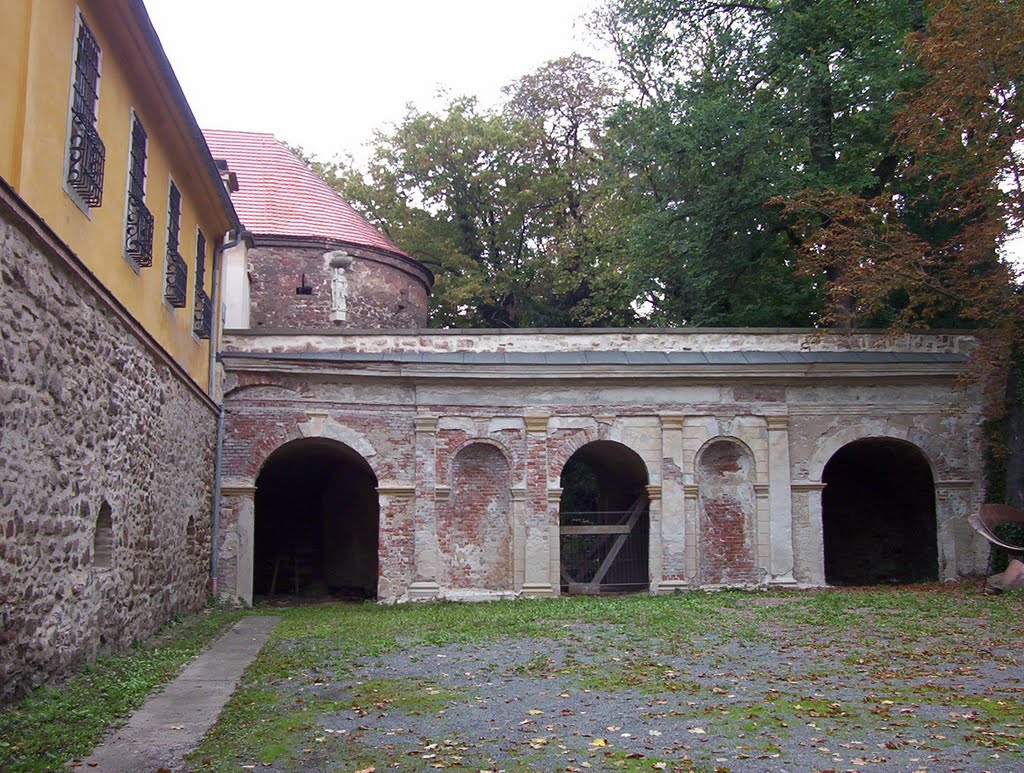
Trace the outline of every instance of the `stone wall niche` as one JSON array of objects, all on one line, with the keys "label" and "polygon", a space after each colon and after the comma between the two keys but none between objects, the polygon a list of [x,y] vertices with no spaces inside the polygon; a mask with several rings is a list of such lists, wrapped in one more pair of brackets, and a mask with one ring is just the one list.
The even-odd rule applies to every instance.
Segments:
[{"label": "stone wall niche", "polygon": [[452,461],[450,498],[437,504],[437,537],[443,565],[444,585],[451,591],[511,592],[513,587],[512,500],[509,463],[500,449],[488,443],[473,442],[459,450]]},{"label": "stone wall niche", "polygon": [[739,442],[729,439],[717,439],[710,442],[699,455],[698,468],[698,502],[700,541],[699,560],[699,582],[703,585],[738,585],[755,583],[760,579],[755,570],[755,534],[756,494],[754,486],[754,463],[750,452]]}]

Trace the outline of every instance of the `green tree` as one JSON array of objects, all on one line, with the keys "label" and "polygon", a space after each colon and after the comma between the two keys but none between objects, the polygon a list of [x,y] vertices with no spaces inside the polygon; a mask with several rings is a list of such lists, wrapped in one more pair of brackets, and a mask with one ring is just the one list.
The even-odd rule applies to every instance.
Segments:
[{"label": "green tree", "polygon": [[621,171],[622,195],[634,199],[623,227],[628,230],[629,263],[645,269],[653,321],[670,324],[799,325],[815,322],[823,304],[821,276],[803,277],[796,270],[798,238],[771,202],[802,189],[872,190],[883,185],[897,167],[885,143],[898,93],[912,83],[916,73],[902,59],[902,38],[917,22],[919,8],[915,0],[769,0],[737,3],[708,0],[612,0],[594,24],[616,48],[622,70],[631,82],[631,94],[614,116],[608,154],[614,168]]},{"label": "green tree", "polygon": [[1024,311],[1019,270],[1002,250],[1009,235],[1020,231],[1024,214],[1024,187],[1021,174],[1024,148],[1024,9],[1017,0],[947,0],[931,4],[927,25],[908,38],[908,50],[925,79],[906,94],[892,123],[890,155],[899,160],[895,174],[878,189],[857,196],[838,188],[805,191],[787,200],[786,213],[804,236],[800,250],[806,272],[815,274],[829,268],[836,280],[830,283],[827,320],[857,322],[885,311],[897,327],[914,327],[948,323],[979,328],[980,346],[975,350],[969,376],[987,386],[991,417],[1000,419],[1008,408],[1006,501],[1024,507],[1024,415],[1020,375],[1024,370]]},{"label": "green tree", "polygon": [[454,98],[441,112],[422,112],[411,107],[405,119],[391,131],[376,136],[372,158],[364,175],[341,163],[317,170],[405,250],[431,268],[437,277],[430,322],[439,326],[564,326],[629,323],[635,319],[632,297],[608,237],[590,224],[601,220],[603,210],[597,195],[601,134],[614,92],[610,81],[594,60],[573,56],[551,62],[506,88],[507,103],[499,111],[483,111],[471,97]]}]

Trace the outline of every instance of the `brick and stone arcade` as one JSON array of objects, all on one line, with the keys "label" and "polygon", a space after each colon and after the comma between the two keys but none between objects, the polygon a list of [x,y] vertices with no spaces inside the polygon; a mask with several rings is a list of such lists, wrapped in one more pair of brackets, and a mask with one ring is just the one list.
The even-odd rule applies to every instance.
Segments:
[{"label": "brick and stone arcade", "polygon": [[225,419],[218,536],[217,582],[220,593],[247,601],[270,594],[333,594],[389,601],[547,596],[576,592],[668,592],[689,588],[768,585],[813,586],[950,579],[986,570],[988,548],[965,520],[984,498],[980,397],[955,387],[973,340],[951,331],[888,337],[879,333],[736,329],[528,330],[426,329],[430,272],[340,203],[324,215],[332,192],[300,165],[287,170],[317,203],[317,221],[293,204],[283,217],[270,197],[257,202],[260,174],[287,160],[269,136],[220,133],[210,145],[239,175],[240,191],[233,199],[252,240],[246,271],[236,271],[225,287],[229,328],[222,343]]}]

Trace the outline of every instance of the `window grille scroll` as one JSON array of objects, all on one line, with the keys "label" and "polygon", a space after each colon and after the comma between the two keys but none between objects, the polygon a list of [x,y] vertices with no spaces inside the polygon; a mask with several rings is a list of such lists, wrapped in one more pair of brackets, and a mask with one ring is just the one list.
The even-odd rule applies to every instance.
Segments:
[{"label": "window grille scroll", "polygon": [[213,312],[212,303],[210,298],[205,291],[197,288],[195,296],[195,301],[193,331],[198,338],[203,339],[209,339],[211,335]]},{"label": "window grille scroll", "polygon": [[187,274],[187,265],[182,257],[176,252],[169,251],[167,255],[165,298],[174,308],[183,308],[186,304]]},{"label": "window grille scroll", "polygon": [[167,245],[165,284],[165,299],[176,308],[183,308],[186,304],[187,282],[187,265],[179,252],[179,245],[181,198],[180,193],[176,185],[171,181],[169,195]]},{"label": "window grille scroll", "polygon": [[125,237],[125,252],[139,267],[147,267],[152,265],[152,254],[154,231],[154,217],[145,203],[145,167],[147,155],[147,133],[136,116],[132,128],[132,143],[130,153],[128,203]]},{"label": "window grille scroll", "polygon": [[212,323],[212,306],[211,299],[204,290],[205,274],[205,264],[207,247],[206,238],[202,231],[198,229],[196,247],[195,276],[195,291],[193,325],[193,331],[196,336],[202,339],[210,339]]}]

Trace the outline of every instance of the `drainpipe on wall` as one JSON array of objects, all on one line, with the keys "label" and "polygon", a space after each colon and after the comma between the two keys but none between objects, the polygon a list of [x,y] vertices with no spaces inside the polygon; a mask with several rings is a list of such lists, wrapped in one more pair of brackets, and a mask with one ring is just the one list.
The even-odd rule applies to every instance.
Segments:
[{"label": "drainpipe on wall", "polygon": [[[218,407],[218,414],[215,449],[215,475],[213,495],[213,510],[211,552],[211,593],[216,598],[218,591],[218,561],[219,515],[221,496],[222,464],[225,414],[222,395]],[[216,336],[211,341],[210,349],[209,392],[212,398],[216,384],[216,361],[219,351],[220,335],[223,323],[223,303],[218,293],[222,267],[220,263],[224,251],[240,244],[247,234],[243,229],[237,228],[235,239],[225,241],[214,249],[213,264],[213,296],[217,303],[218,323],[216,327]]]}]

